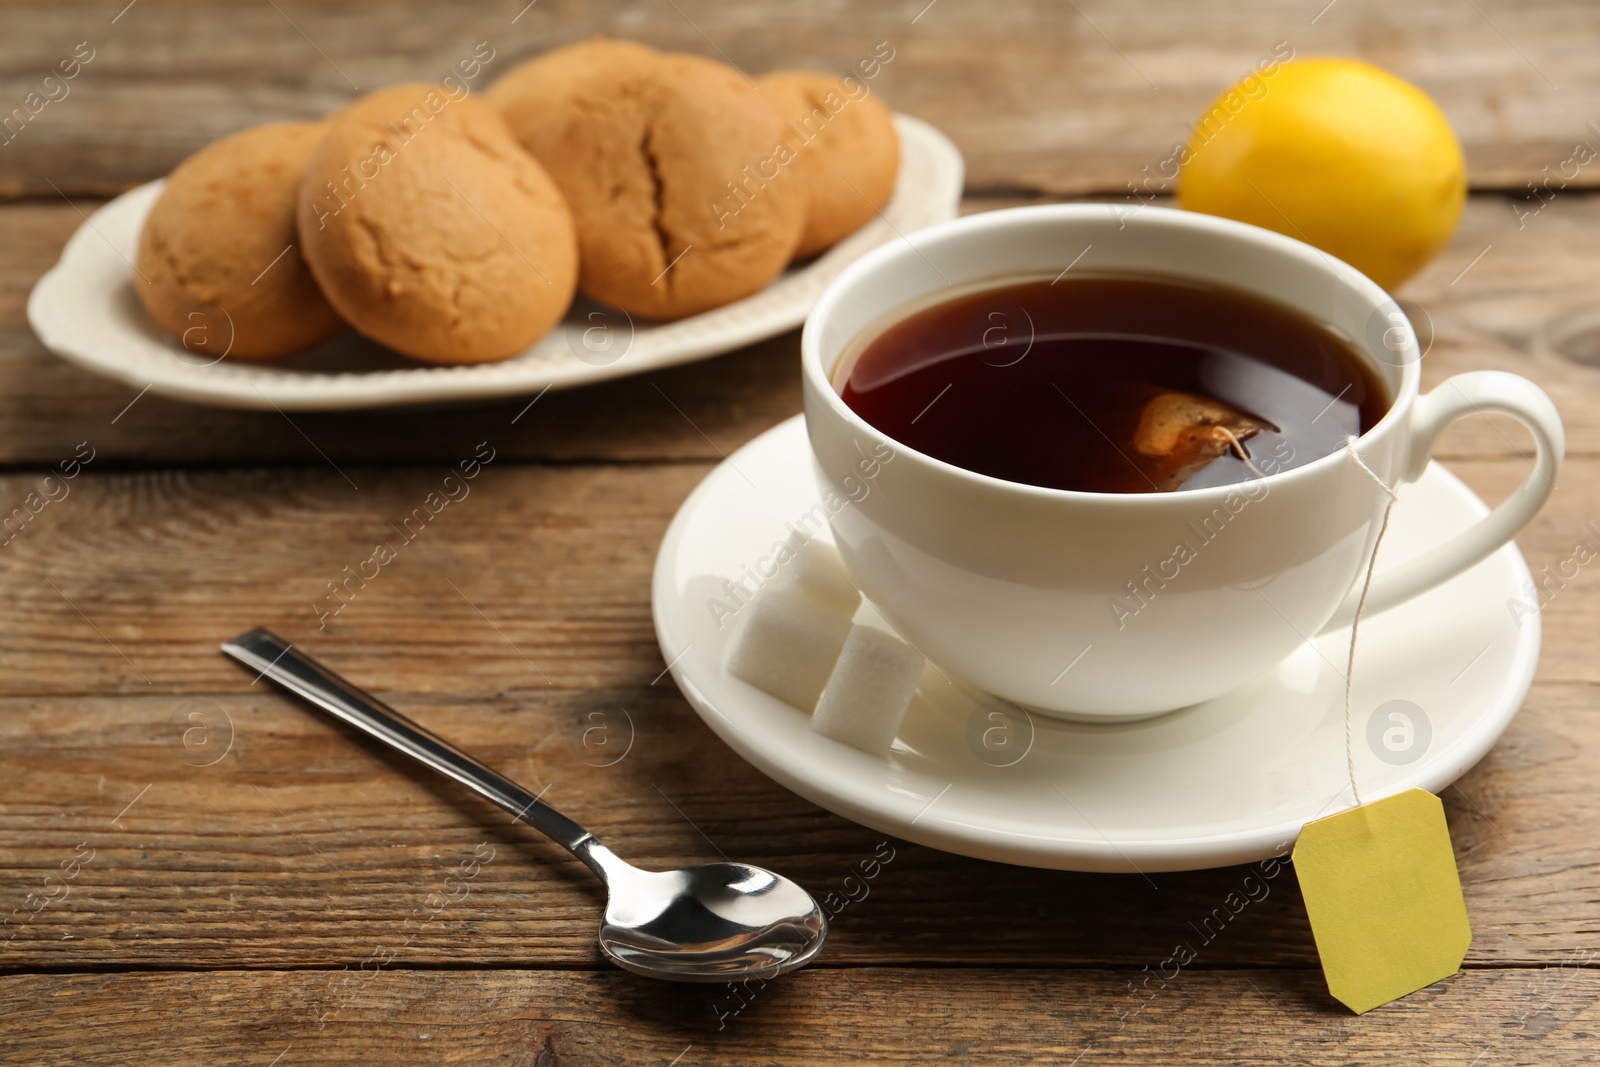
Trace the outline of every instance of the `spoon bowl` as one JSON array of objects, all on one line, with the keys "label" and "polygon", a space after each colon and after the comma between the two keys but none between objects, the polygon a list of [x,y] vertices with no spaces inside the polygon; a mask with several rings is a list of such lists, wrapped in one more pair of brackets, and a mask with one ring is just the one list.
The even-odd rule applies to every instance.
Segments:
[{"label": "spoon bowl", "polygon": [[821,950],[827,935],[826,917],[813,898],[794,882],[761,868],[726,861],[660,873],[635,870],[611,882],[611,896],[600,928],[600,950],[619,966],[639,974],[679,981],[726,981],[749,975],[768,978],[806,964]]}]

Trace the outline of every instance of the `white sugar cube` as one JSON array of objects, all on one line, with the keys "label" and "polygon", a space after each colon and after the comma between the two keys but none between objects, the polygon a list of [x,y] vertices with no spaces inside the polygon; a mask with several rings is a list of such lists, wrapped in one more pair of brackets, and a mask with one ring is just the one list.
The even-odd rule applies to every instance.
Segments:
[{"label": "white sugar cube", "polygon": [[791,571],[796,581],[805,586],[814,594],[836,605],[837,609],[847,616],[854,613],[862,599],[858,588],[845,566],[839,553],[833,545],[814,538],[805,539],[798,532],[790,535],[788,543],[795,556],[786,569]]},{"label": "white sugar cube", "polygon": [[915,691],[925,662],[924,657],[904,641],[873,626],[853,625],[849,633],[832,674],[818,702],[810,727],[819,733],[873,755],[887,754]]},{"label": "white sugar cube", "polygon": [[828,681],[851,628],[851,613],[840,611],[836,602],[815,594],[802,584],[774,584],[763,588],[747,607],[749,615],[735,639],[728,662],[728,672],[751,685],[807,713],[811,712]]}]

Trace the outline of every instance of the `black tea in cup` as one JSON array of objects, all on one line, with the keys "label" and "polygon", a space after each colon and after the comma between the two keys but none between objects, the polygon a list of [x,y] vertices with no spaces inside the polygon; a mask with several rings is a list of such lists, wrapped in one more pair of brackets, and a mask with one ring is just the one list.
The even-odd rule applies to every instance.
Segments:
[{"label": "black tea in cup", "polygon": [[942,461],[1003,480],[1065,490],[1112,493],[1160,492],[1233,483],[1303,465],[1338,449],[1381,419],[1390,402],[1383,383],[1351,342],[1299,311],[1231,287],[1152,275],[1070,274],[1063,277],[990,284],[930,302],[866,336],[842,361],[834,382],[846,404],[889,437]]}]

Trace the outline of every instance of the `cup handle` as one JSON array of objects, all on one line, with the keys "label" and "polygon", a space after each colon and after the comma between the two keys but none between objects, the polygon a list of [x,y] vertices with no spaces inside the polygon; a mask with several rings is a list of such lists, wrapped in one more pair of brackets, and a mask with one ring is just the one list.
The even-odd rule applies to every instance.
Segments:
[{"label": "cup handle", "polygon": [[[1536,454],[1532,471],[1523,483],[1491,513],[1444,544],[1373,579],[1363,612],[1364,618],[1386,610],[1436,586],[1476,564],[1507,543],[1535,516],[1551,493],[1565,455],[1564,429],[1554,404],[1543,390],[1526,378],[1500,371],[1477,371],[1454,376],[1419,398],[1413,410],[1410,442],[1399,480],[1411,482],[1423,475],[1440,435],[1453,421],[1468,415],[1494,412],[1512,416],[1524,424],[1535,438]],[[1349,625],[1353,619],[1363,584],[1358,580],[1322,633]]]}]

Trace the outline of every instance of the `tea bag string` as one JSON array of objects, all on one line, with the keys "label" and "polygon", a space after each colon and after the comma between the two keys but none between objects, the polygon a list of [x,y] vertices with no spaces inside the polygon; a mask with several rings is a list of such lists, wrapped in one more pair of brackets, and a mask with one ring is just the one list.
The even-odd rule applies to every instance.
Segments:
[{"label": "tea bag string", "polygon": [[1344,717],[1347,769],[1356,807],[1362,803],[1355,770],[1353,732],[1352,690],[1359,624],[1372,583],[1377,555],[1388,526],[1397,495],[1361,458],[1354,447],[1358,439],[1352,435],[1346,438],[1346,450],[1359,468],[1377,484],[1387,497],[1377,537],[1368,561],[1361,592],[1352,622],[1346,676]]},{"label": "tea bag string", "polygon": [[1236,435],[1226,426],[1219,425],[1215,428],[1226,438],[1230,446],[1237,456],[1258,479],[1266,477],[1266,473],[1254,463],[1248,451]]}]

